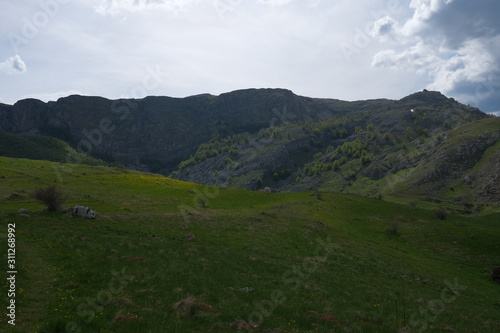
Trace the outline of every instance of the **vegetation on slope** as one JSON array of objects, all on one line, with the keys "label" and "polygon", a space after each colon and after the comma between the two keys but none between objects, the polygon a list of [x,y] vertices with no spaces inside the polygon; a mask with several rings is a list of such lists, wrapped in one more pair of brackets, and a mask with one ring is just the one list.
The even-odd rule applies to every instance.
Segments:
[{"label": "vegetation on slope", "polygon": [[[153,175],[107,167],[63,164],[1,157],[0,162],[0,217],[3,224],[16,223],[17,317],[13,332],[221,332],[245,331],[255,326],[255,332],[352,332],[428,331],[495,332],[500,326],[500,288],[491,279],[490,270],[500,265],[499,237],[500,233],[499,214],[473,217],[449,214],[446,220],[437,219],[433,211],[353,195],[305,192],[272,194],[192,184]],[[87,205],[98,212],[97,220],[78,219],[62,212],[51,213],[39,211],[44,207],[30,196],[34,188],[57,184],[67,195],[66,206]],[[5,281],[2,285],[5,305],[8,285]],[[7,316],[2,316],[0,325],[6,325]],[[28,212],[18,213],[24,207]]]},{"label": "vegetation on slope", "polygon": [[[376,197],[383,196],[392,200],[419,201],[442,203],[452,208],[472,213],[482,209],[487,205],[498,202],[500,191],[498,179],[498,166],[494,157],[499,154],[498,145],[500,137],[500,119],[492,117],[467,122],[451,130],[447,124],[431,122],[423,127],[412,125],[405,129],[389,128],[375,119],[378,114],[354,114],[320,122],[299,125],[287,123],[244,136],[245,140],[232,142],[231,151],[227,148],[211,155],[203,154],[203,158],[198,158],[201,148],[189,159],[181,163],[179,170],[171,174],[174,178],[201,183],[258,190],[261,178],[263,185],[275,191],[293,191],[321,189],[325,191],[352,193]],[[442,116],[419,111],[406,110],[407,116],[415,122],[425,124],[430,119]],[[398,115],[396,111],[389,119]],[[212,147],[211,143],[201,147]],[[482,166],[481,173],[476,171]]]},{"label": "vegetation on slope", "polygon": [[0,129],[0,156],[23,158],[38,160],[43,160],[59,162],[68,162],[82,163],[94,165],[106,164],[104,162],[78,152],[71,148],[68,143],[50,136],[36,135],[17,135]]}]

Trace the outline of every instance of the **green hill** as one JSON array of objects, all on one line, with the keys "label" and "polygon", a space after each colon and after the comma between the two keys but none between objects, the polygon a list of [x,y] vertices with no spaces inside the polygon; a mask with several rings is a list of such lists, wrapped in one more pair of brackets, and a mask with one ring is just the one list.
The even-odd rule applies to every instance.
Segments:
[{"label": "green hill", "polygon": [[[452,214],[445,220],[438,219],[432,210],[353,195],[305,191],[294,193],[267,193],[192,184],[155,175],[101,166],[73,165],[0,157],[0,218],[4,225],[4,253],[7,253],[7,226],[15,223],[16,255],[16,326],[7,329],[13,332],[234,332],[239,330],[262,332],[496,332],[500,327],[500,286],[492,281],[489,271],[500,265],[500,215],[483,213],[475,217]],[[99,216],[94,220],[72,217],[68,214],[42,212],[43,206],[29,196],[33,189],[57,184],[67,197],[66,206],[83,205],[96,210]],[[4,307],[8,304],[9,283],[3,282],[2,289]],[[0,325],[6,328],[9,317],[0,317]],[[19,214],[20,207],[29,211]]]},{"label": "green hill", "polygon": [[84,154],[76,152],[68,143],[50,136],[36,135],[17,135],[0,129],[0,156],[52,161],[57,162],[64,162],[69,161],[79,163],[91,164],[96,165],[105,164],[104,162],[96,159]]},{"label": "green hill", "polygon": [[[346,101],[304,97],[284,89],[245,89],[214,96],[208,94],[179,98],[149,96],[143,99],[109,100],[101,97],[71,96],[47,103],[31,99],[22,100],[11,106],[0,104],[0,141],[0,156],[17,157],[89,164],[120,163],[129,169],[158,173],[180,180],[196,183],[251,190],[263,189],[274,192],[313,191],[319,189],[326,192],[351,193],[428,207],[440,207],[472,215],[498,204],[500,197],[499,165],[500,123],[498,119],[437,92],[424,90],[398,100],[381,99],[357,101]],[[26,134],[42,134],[47,136],[35,136]]]}]

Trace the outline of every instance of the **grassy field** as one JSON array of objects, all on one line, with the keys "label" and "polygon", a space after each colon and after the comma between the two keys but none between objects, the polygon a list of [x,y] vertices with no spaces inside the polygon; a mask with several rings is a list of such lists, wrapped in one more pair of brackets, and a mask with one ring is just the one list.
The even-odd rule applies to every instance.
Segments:
[{"label": "grassy field", "polygon": [[[277,332],[498,332],[500,328],[500,286],[492,281],[489,271],[500,266],[500,213],[474,217],[450,214],[446,220],[437,219],[433,211],[354,195],[304,192],[287,194],[255,192],[198,185],[116,168],[65,164],[0,157],[0,213],[4,263],[7,268],[7,226],[15,223],[16,249],[16,326],[10,326],[6,315],[0,316],[0,332],[235,332],[239,331]],[[56,184],[67,196],[65,206],[84,205],[97,211],[98,217],[94,220],[72,217],[68,213],[43,211],[44,206],[30,197],[34,189]],[[1,296],[4,312],[9,304],[7,274],[5,267]],[[27,214],[17,212],[21,208],[28,210]]]}]

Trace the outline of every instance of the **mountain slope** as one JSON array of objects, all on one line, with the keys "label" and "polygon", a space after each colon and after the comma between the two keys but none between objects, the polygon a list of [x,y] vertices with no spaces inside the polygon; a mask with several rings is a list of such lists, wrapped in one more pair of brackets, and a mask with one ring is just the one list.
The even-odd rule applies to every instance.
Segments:
[{"label": "mountain slope", "polygon": [[77,163],[90,164],[94,165],[105,164],[104,162],[93,158],[85,154],[79,153],[69,146],[68,143],[53,137],[38,135],[17,135],[0,129],[0,156],[32,159],[45,160],[57,162],[65,162],[68,156]]},{"label": "mountain slope", "polygon": [[[200,146],[194,155],[180,164],[178,170],[171,175],[175,178],[194,182],[250,189],[258,189],[266,186],[279,191],[291,191],[319,189],[375,196],[411,193],[415,199],[438,198],[446,194],[438,191],[447,185],[453,186],[450,177],[441,177],[439,170],[447,170],[453,165],[453,178],[463,178],[469,170],[481,161],[481,156],[489,146],[495,152],[500,126],[497,118],[488,117],[476,109],[464,106],[436,92],[423,91],[409,96],[399,101],[380,100],[347,103],[352,107],[348,112],[338,114],[322,121],[288,122],[262,130],[257,133],[214,139]],[[469,201],[481,203],[496,203],[497,199],[473,192]],[[483,179],[491,188],[490,192],[497,190],[497,182],[487,175],[495,174],[495,170],[491,165]],[[409,181],[405,189],[397,184],[403,181]],[[420,170],[428,170],[430,175],[419,175]],[[472,135],[465,135],[471,128],[475,129]],[[419,171],[413,175],[415,169],[420,167]],[[448,154],[442,154],[449,147]],[[426,184],[432,184],[432,191]],[[460,146],[456,149],[451,144]]]},{"label": "mountain slope", "polygon": [[44,103],[34,100],[21,101],[12,106],[0,105],[0,128],[15,133],[39,133],[57,137],[71,143],[75,148],[90,154],[137,168],[162,169],[172,167],[195,151],[199,145],[215,136],[225,136],[245,132],[254,132],[266,127],[271,123],[277,124],[289,119],[296,121],[302,121],[327,117],[336,112],[328,102],[329,108],[318,110],[314,100],[297,96],[288,90],[276,89],[251,89],[213,96],[207,94],[183,98],[149,97],[139,100],[119,100],[113,101],[97,97],[70,96],[54,102]]},{"label": "mountain slope", "polygon": [[[61,164],[62,170],[73,169],[63,175],[63,182],[56,183],[67,196],[67,207],[77,204],[92,207],[98,214],[96,221],[40,211],[44,207],[28,195],[36,188],[53,185],[57,178],[49,162],[0,157],[1,192],[0,199],[0,219],[6,224],[16,224],[16,326],[9,329],[13,332],[235,332],[251,323],[258,326],[255,332],[315,332],[467,331],[495,332],[500,327],[498,288],[489,273],[500,261],[499,245],[500,229],[498,214],[474,217],[451,214],[445,222],[435,217],[433,211],[352,195],[329,193],[311,196],[310,191],[293,193],[265,193],[198,185],[165,178],[161,176],[107,167]],[[1,316],[0,325],[7,325],[8,316]],[[10,285],[3,283],[1,289],[5,296]],[[29,212],[18,213],[23,207]]]},{"label": "mountain slope", "polygon": [[[44,134],[66,141],[77,151],[108,162],[118,162],[132,169],[162,173],[181,180],[255,190],[266,187],[276,191],[293,191],[317,189],[339,192],[347,192],[398,199],[403,195],[430,201],[451,200],[463,205],[497,203],[499,198],[496,178],[495,160],[498,122],[477,109],[463,105],[439,93],[425,90],[397,100],[382,99],[350,102],[331,99],[318,99],[298,96],[285,89],[248,89],[214,96],[206,94],[184,98],[149,97],[139,100],[109,100],[97,97],[70,96],[48,103],[32,100],[21,101],[12,106],[0,105],[0,125],[6,130],[19,134]],[[460,134],[470,130],[460,127],[480,121],[474,128],[473,136]],[[476,185],[473,191],[457,183],[456,178]],[[488,148],[492,159],[488,163],[481,161]],[[72,155],[68,152],[63,160],[72,161]],[[452,188],[456,195],[446,192],[445,188]]]},{"label": "mountain slope", "polygon": [[[140,100],[126,99],[112,101],[98,97],[71,96],[47,103],[31,99],[20,101],[12,106],[0,105],[0,128],[17,134],[44,134],[64,140],[80,152],[87,153],[110,162],[117,162],[133,168],[168,173],[180,162],[196,152],[199,146],[215,137],[226,137],[247,132],[251,134],[263,129],[286,123],[302,124],[318,122],[348,116],[355,122],[360,122],[359,117],[371,118],[381,126],[382,130],[402,131],[413,121],[409,115],[409,108],[422,108],[422,112],[441,108],[446,111],[425,116],[429,122],[421,125],[434,128],[436,124],[442,125],[446,117],[449,126],[453,127],[469,120],[485,117],[479,110],[463,106],[437,93],[431,92],[421,92],[400,101],[379,100],[348,102],[331,99],[317,99],[298,96],[285,89],[247,89],[214,96],[206,94],[184,98],[148,97]],[[356,124],[346,123],[348,130],[353,130]]]}]

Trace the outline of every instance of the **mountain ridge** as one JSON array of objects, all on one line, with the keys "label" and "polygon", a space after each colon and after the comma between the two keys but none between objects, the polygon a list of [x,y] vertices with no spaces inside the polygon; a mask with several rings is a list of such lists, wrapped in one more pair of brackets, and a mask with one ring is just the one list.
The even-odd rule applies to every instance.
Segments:
[{"label": "mountain ridge", "polygon": [[[286,89],[266,89],[243,89],[218,95],[202,94],[185,97],[149,96],[142,99],[123,99],[111,100],[101,97],[73,95],[46,103],[33,99],[21,100],[11,106],[0,103],[0,129],[19,135],[45,135],[65,141],[78,153],[86,153],[97,159],[121,164],[131,169],[165,174],[181,180],[256,190],[265,186],[278,191],[290,191],[319,188],[334,191],[350,191],[372,195],[387,194],[387,185],[377,184],[379,189],[371,188],[373,184],[401,172],[414,174],[412,170],[426,163],[433,165],[437,155],[451,161],[454,157],[432,148],[442,144],[448,132],[469,123],[484,121],[479,127],[487,127],[493,118],[475,108],[464,105],[438,92],[424,90],[396,100],[382,98],[356,101],[299,96]],[[495,133],[486,146],[476,139],[483,134],[480,128],[474,130],[479,133],[474,137],[453,138],[471,141],[464,146],[483,153],[499,141]],[[457,177],[461,179],[482,159],[468,160],[469,165]],[[421,176],[414,183],[422,180],[426,176]],[[440,168],[447,168],[448,164],[444,163]],[[67,153],[67,160],[73,157]],[[498,127],[494,121],[494,131]]]}]

